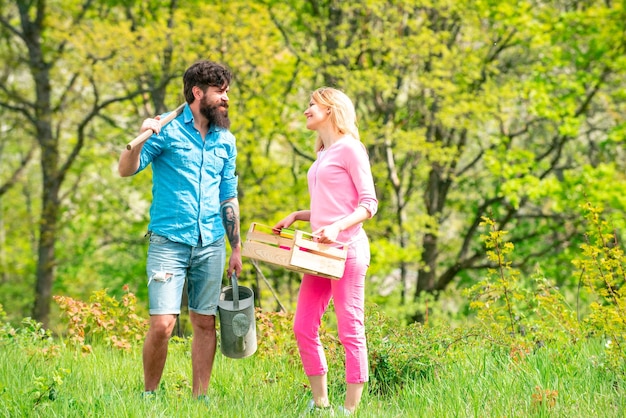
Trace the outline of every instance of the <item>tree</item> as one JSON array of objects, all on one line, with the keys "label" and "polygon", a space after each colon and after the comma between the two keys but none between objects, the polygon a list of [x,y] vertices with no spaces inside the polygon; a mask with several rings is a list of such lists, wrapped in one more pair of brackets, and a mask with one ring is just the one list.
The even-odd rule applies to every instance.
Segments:
[{"label": "tree", "polygon": [[[380,202],[378,215],[366,225],[372,239],[372,274],[382,277],[397,269],[401,277],[400,301],[410,305],[412,297],[477,280],[487,266],[478,223],[483,215],[492,217],[498,228],[509,230],[521,271],[539,263],[546,274],[564,284],[570,280],[569,249],[581,234],[577,203],[587,198],[623,211],[624,135],[624,5],[597,1],[544,3],[398,0],[347,2],[335,0],[274,0],[219,2],[146,2],[107,0],[83,3],[54,0],[31,2],[0,0],[0,107],[3,112],[0,143],[1,265],[6,266],[0,286],[23,298],[17,309],[26,304],[25,287],[37,282],[34,317],[47,323],[50,291],[75,295],[145,279],[145,235],[150,199],[149,172],[121,181],[114,172],[121,148],[136,132],[141,120],[182,104],[181,72],[195,59],[210,58],[228,64],[236,74],[231,87],[231,116],[239,150],[240,195],[243,230],[252,221],[273,222],[290,211],[308,206],[305,172],[313,160],[313,136],[304,127],[303,113],[311,91],[325,84],[341,88],[355,100],[363,140],[369,150]],[[275,286],[293,295],[298,276],[263,265]],[[145,286],[137,286],[138,297],[145,298]],[[243,276],[256,274],[249,267]]]},{"label": "tree", "polygon": [[[568,204],[569,183],[582,180],[583,167],[592,158],[604,161],[617,149],[610,135],[622,142],[624,117],[613,111],[622,103],[624,65],[623,6],[594,2],[582,3],[568,11],[567,5],[527,2],[436,2],[431,5],[416,1],[399,1],[346,3],[332,0],[268,2],[283,35],[299,59],[321,70],[311,75],[309,85],[330,84],[346,90],[358,103],[364,136],[374,165],[381,205],[374,237],[395,242],[397,258],[385,257],[384,263],[397,260],[405,290],[409,285],[409,271],[415,270],[414,299],[424,292],[437,292],[487,267],[478,225],[484,215],[494,219],[499,228],[513,230],[511,241],[520,247],[522,261],[518,267],[532,268],[537,259],[547,263],[549,272],[563,282],[572,268],[559,262],[558,250],[580,234],[578,209]],[[593,184],[605,174],[591,170],[588,184]]]},{"label": "tree", "polygon": [[[266,177],[265,184],[281,181],[253,171],[273,160],[259,157],[255,150],[262,146],[270,154],[272,133],[280,124],[280,115],[276,114],[273,121],[266,117],[268,108],[280,100],[279,94],[267,94],[292,76],[281,68],[280,43],[276,35],[259,29],[258,23],[267,18],[261,6],[244,2],[231,2],[227,5],[190,2],[183,4],[173,1],[162,3],[102,1],[89,3],[50,1],[1,3],[0,22],[5,83],[1,86],[0,105],[20,129],[15,138],[30,139],[39,147],[41,178],[41,212],[37,237],[36,288],[33,316],[47,325],[53,286],[63,292],[88,294],[92,290],[145,277],[143,254],[150,196],[149,173],[127,181],[118,180],[113,169],[122,146],[131,138],[128,132],[136,132],[140,119],[162,113],[182,103],[182,72],[195,60],[208,58],[227,63],[235,72],[232,94],[242,96],[234,101],[234,119],[239,109],[254,109],[247,117],[242,117],[234,125],[241,144],[242,157],[251,161],[251,165],[242,164],[241,176],[256,184],[258,174]],[[244,216],[263,213],[267,201],[251,193],[249,200],[262,202]],[[139,286],[139,296],[145,296],[145,287]],[[24,187],[30,192],[34,182]],[[24,280],[15,276],[13,283]],[[282,196],[274,187],[276,197]]]},{"label": "tree", "polygon": [[[41,191],[41,211],[38,226],[36,285],[33,317],[46,325],[49,319],[51,295],[57,265],[56,248],[65,195],[62,187],[70,175],[77,183],[81,176],[71,171],[93,132],[98,117],[102,118],[103,110],[118,103],[127,101],[149,90],[134,85],[124,86],[122,79],[116,81],[114,86],[106,85],[111,79],[110,66],[123,65],[134,39],[129,39],[124,30],[125,18],[119,19],[115,9],[103,4],[70,4],[63,2],[41,0],[36,2],[3,2],[0,17],[4,50],[10,52],[11,60],[5,62],[3,71],[7,82],[0,91],[0,106],[24,122],[22,134],[30,134],[39,147],[42,182]],[[70,196],[75,189],[75,183],[65,192]],[[105,30],[97,37],[94,30]],[[110,17],[104,25],[101,18]],[[120,40],[129,40],[129,44],[122,44]],[[133,67],[126,65],[126,69],[132,71]]]}]

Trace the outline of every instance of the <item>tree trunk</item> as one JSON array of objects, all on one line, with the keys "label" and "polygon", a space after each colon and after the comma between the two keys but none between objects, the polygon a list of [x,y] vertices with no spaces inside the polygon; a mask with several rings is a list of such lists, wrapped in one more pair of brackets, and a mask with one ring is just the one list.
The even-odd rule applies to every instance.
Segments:
[{"label": "tree trunk", "polygon": [[[42,210],[39,227],[38,255],[35,300],[33,311],[33,318],[47,327],[49,323],[50,308],[56,263],[55,246],[57,234],[60,207],[59,198],[59,190],[62,179],[58,169],[59,156],[58,149],[58,140],[53,137],[50,121],[51,112],[49,90],[44,87],[49,86],[48,71],[41,73],[35,77],[38,92],[37,105],[38,112],[37,119],[37,130],[41,148],[41,164],[43,180],[42,201]],[[38,93],[43,89],[43,94]]]},{"label": "tree trunk", "polygon": [[423,249],[422,258],[423,266],[418,271],[417,284],[414,296],[415,301],[423,291],[429,292],[433,290],[435,284],[437,268],[437,251],[438,241],[436,236],[430,233],[426,233],[423,239]]},{"label": "tree trunk", "polygon": [[50,308],[52,292],[52,287],[54,279],[54,271],[56,263],[55,248],[59,207],[57,199],[57,191],[44,189],[44,193],[43,211],[40,223],[40,230],[35,301],[33,311],[33,316],[35,320],[42,323],[45,328],[49,323]]},{"label": "tree trunk", "polygon": [[49,320],[52,284],[54,279],[55,257],[55,244],[58,221],[59,205],[58,194],[61,181],[63,176],[58,173],[59,156],[58,139],[54,136],[52,128],[52,118],[50,72],[51,65],[44,57],[42,47],[42,35],[45,25],[45,2],[38,2],[35,6],[35,10],[30,10],[31,6],[22,2],[18,4],[22,28],[22,35],[28,50],[28,64],[34,81],[35,93],[33,120],[42,155],[41,162],[43,180],[42,201],[42,213],[39,227],[40,231],[39,242],[35,301],[33,309],[33,318],[47,327]]}]

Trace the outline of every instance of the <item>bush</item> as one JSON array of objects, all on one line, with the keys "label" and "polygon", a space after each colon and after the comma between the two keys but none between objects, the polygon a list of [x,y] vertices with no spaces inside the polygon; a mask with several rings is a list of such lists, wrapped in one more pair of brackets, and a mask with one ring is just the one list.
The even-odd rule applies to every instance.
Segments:
[{"label": "bush", "polygon": [[89,303],[63,296],[53,296],[54,301],[59,305],[63,317],[67,318],[68,324],[67,333],[70,343],[81,347],[84,352],[90,352],[92,347],[88,344],[95,338],[101,338],[110,346],[127,351],[131,349],[132,344],[142,341],[148,326],[148,321],[136,315],[136,306],[137,300],[134,294],[130,292],[128,286],[124,286],[124,293],[121,302],[107,294],[107,289],[93,292]]}]

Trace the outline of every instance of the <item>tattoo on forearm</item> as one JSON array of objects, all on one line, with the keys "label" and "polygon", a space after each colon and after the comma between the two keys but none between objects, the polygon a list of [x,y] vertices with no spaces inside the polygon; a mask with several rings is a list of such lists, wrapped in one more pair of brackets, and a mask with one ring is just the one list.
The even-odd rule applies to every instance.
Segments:
[{"label": "tattoo on forearm", "polygon": [[232,201],[228,201],[221,205],[221,215],[223,224],[226,231],[226,234],[232,248],[238,246],[240,242],[240,231],[239,209],[238,204]]}]

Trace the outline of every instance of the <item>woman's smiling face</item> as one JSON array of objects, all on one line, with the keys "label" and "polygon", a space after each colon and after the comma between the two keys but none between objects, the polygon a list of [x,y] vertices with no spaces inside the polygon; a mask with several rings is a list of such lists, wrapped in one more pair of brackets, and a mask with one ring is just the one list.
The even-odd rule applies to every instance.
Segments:
[{"label": "woman's smiling face", "polygon": [[310,130],[316,130],[327,120],[330,113],[330,109],[324,106],[320,105],[311,98],[308,108],[304,112],[306,119],[306,128]]}]

